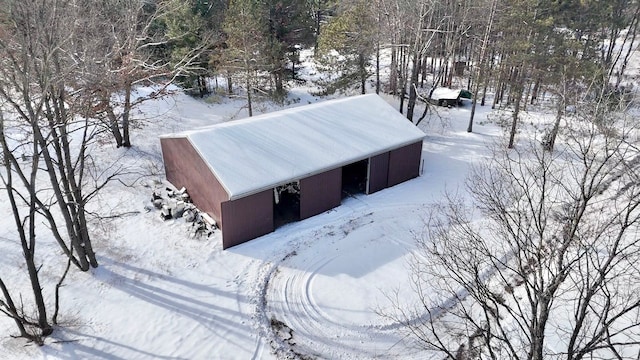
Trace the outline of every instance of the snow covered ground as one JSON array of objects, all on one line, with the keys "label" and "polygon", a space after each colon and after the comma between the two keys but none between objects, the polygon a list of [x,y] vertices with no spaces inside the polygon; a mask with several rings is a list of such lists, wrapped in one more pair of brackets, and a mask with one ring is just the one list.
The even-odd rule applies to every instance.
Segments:
[{"label": "snow covered ground", "polygon": [[[157,211],[146,211],[153,189],[168,186],[164,177],[158,135],[244,117],[243,101],[218,97],[216,101],[199,101],[178,92],[173,96],[147,103],[140,110],[146,119],[143,125],[133,130],[133,148],[117,149],[108,141],[91,153],[105,163],[114,162],[134,170],[122,183],[114,183],[93,204],[94,209],[111,218],[94,221],[94,241],[101,267],[85,273],[72,270],[61,291],[61,325],[42,348],[11,337],[15,326],[7,317],[0,317],[0,358],[29,359],[271,359],[299,355],[322,358],[360,359],[365,358],[428,358],[431,354],[419,350],[397,331],[399,325],[376,314],[391,306],[386,295],[397,291],[403,303],[416,301],[409,285],[408,259],[413,250],[415,235],[421,233],[428,208],[441,197],[445,189],[454,190],[461,186],[470,165],[489,155],[487,145],[500,139],[503,130],[485,120],[490,107],[479,108],[473,134],[465,133],[470,107],[438,109],[440,115],[420,124],[425,134],[421,177],[368,196],[361,195],[343,200],[342,206],[306,220],[285,225],[274,232],[223,252],[219,232],[208,238],[192,238],[183,219],[163,221]],[[22,288],[27,305],[28,289],[5,193],[0,192],[0,271],[11,289]],[[42,238],[39,251],[45,295],[49,299],[66,263],[51,239]],[[292,89],[292,107],[322,100],[309,95],[306,88]],[[271,105],[262,107],[266,112],[275,109]],[[394,98],[384,98],[397,107]]]}]

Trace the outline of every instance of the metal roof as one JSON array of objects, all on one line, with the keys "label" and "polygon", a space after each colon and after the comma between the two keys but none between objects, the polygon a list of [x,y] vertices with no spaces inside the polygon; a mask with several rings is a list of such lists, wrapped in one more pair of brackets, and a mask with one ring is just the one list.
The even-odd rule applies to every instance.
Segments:
[{"label": "metal roof", "polygon": [[338,99],[292,108],[176,134],[164,135],[164,138],[187,138],[208,165],[232,199],[241,198],[289,182],[301,179],[422,140],[426,135],[378,95],[372,94]]}]

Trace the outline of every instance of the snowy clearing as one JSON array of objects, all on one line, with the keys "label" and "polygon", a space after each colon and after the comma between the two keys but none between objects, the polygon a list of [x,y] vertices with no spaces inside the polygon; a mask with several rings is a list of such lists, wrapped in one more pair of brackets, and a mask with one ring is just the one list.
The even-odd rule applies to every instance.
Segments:
[{"label": "snowy clearing", "polygon": [[[424,226],[423,217],[445,189],[454,190],[461,186],[469,165],[488,155],[487,144],[499,140],[502,130],[485,121],[487,107],[480,109],[474,134],[465,133],[470,108],[438,109],[440,116],[420,126],[428,134],[424,142],[422,175],[418,178],[369,196],[361,195],[345,199],[342,206],[304,221],[288,224],[273,233],[222,252],[218,231],[209,238],[189,238],[187,225],[182,219],[162,221],[158,211],[146,211],[153,188],[165,188],[158,135],[226,121],[236,117],[242,102],[227,100],[219,104],[208,104],[177,92],[174,96],[146,104],[142,110],[149,120],[133,134],[134,148],[117,149],[107,142],[92,154],[106,163],[113,161],[138,170],[126,179],[132,186],[115,183],[92,205],[103,214],[116,217],[94,221],[98,232],[94,237],[101,267],[86,273],[72,271],[62,290],[62,324],[43,347],[25,344],[24,340],[11,338],[14,324],[5,317],[0,318],[2,352],[18,359],[74,359],[78,358],[131,359],[162,358],[185,359],[208,358],[241,359],[267,359],[300,356],[324,358],[424,358],[429,355],[418,350],[396,332],[398,326],[379,316],[376,312],[389,306],[388,295],[396,291],[407,304],[415,300],[409,285],[407,261],[414,245],[414,237]],[[26,284],[20,271],[20,257],[13,239],[11,217],[1,219],[0,246],[2,271],[13,288]],[[50,255],[42,259],[45,296],[50,294],[65,265],[61,258]],[[59,254],[55,244],[49,239],[44,239],[39,254]],[[5,214],[10,213],[3,199],[0,206]],[[393,98],[386,100],[397,107]]]}]

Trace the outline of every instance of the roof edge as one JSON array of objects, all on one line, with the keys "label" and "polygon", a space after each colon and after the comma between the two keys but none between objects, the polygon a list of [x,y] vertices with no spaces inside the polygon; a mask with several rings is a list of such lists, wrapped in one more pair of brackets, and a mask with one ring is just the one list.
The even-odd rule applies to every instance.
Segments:
[{"label": "roof edge", "polygon": [[244,123],[258,121],[269,118],[280,116],[284,113],[295,113],[301,111],[308,111],[316,107],[321,107],[330,106],[335,103],[346,102],[356,98],[371,97],[379,97],[383,100],[379,95],[373,93],[369,94],[363,94],[319,101],[309,104],[302,104],[290,107],[272,111],[252,116],[220,122],[199,127],[195,129],[181,131],[160,135],[159,138],[179,138],[188,137],[195,133],[206,131],[213,127],[234,126]]},{"label": "roof edge", "polygon": [[[216,172],[208,161],[203,161],[207,167],[215,177],[220,185],[222,186],[226,193],[229,199],[227,200],[232,200],[232,196],[231,192],[224,182]],[[197,146],[193,143],[191,138],[188,136],[168,136],[168,138],[186,138],[191,146],[197,153],[201,157],[199,158],[203,160],[205,159],[204,155]]]},{"label": "roof edge", "polygon": [[373,152],[362,158],[361,157],[355,158],[327,167],[319,169],[308,173],[302,174],[297,178],[293,178],[276,182],[257,188],[237,194],[231,194],[224,184],[221,183],[229,196],[229,201],[236,200],[253,195],[278,186],[286,184],[293,181],[298,181],[315,175],[351,164],[358,161],[366,159],[388,152],[413,144],[418,142],[422,142],[426,135],[425,135],[420,138],[417,138],[411,141],[407,141],[392,147],[389,147],[381,151]]}]

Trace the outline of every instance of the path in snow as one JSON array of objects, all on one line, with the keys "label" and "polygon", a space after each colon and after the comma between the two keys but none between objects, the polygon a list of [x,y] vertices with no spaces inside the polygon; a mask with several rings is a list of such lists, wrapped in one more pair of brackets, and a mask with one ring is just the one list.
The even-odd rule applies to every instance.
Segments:
[{"label": "path in snow", "polygon": [[[407,229],[407,218],[399,219],[395,216],[400,210],[404,213],[422,211],[423,205],[379,207],[375,212],[366,211],[355,212],[350,216],[321,227],[297,234],[292,243],[292,251],[263,265],[259,272],[262,279],[256,289],[256,317],[264,336],[279,357],[302,355],[323,358],[407,358],[413,351],[397,331],[397,326],[375,313],[391,304],[384,293],[397,290],[402,298],[412,298],[406,266],[414,236]],[[419,228],[420,217],[415,215],[414,220]]]}]

